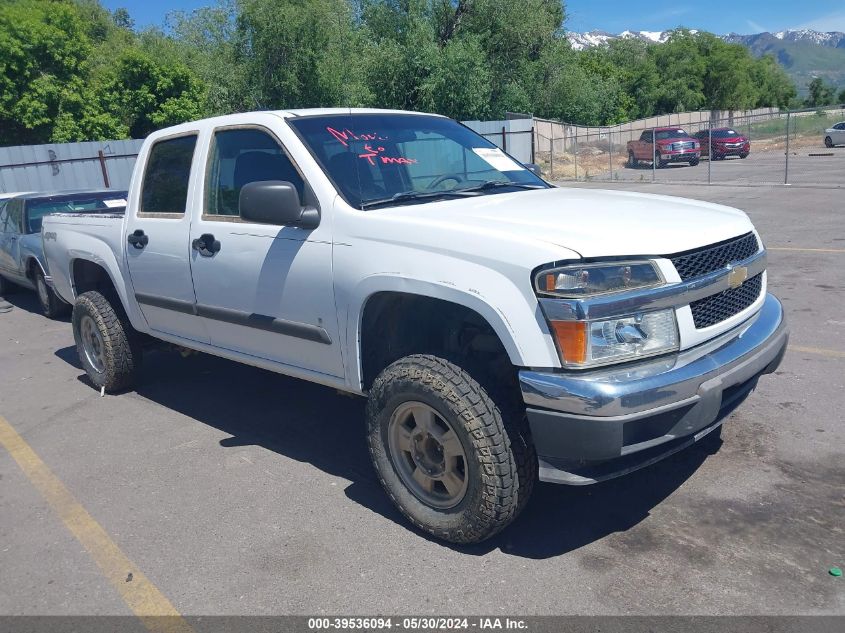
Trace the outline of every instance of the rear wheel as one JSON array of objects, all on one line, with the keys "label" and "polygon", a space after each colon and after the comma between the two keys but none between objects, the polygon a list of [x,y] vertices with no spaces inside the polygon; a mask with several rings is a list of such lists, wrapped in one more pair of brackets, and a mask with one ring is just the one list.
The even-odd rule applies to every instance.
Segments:
[{"label": "rear wheel", "polygon": [[70,310],[70,306],[58,297],[52,288],[47,285],[43,272],[39,268],[35,275],[35,281],[36,289],[42,313],[49,318],[55,318],[67,314]]},{"label": "rear wheel", "polygon": [[89,291],[79,296],[73,308],[72,325],[79,358],[91,382],[98,388],[103,388],[110,393],[126,389],[134,384],[141,361],[141,347],[138,334],[132,327],[117,299],[111,302],[98,291]]},{"label": "rear wheel", "polygon": [[509,524],[525,504],[532,487],[534,474],[526,472],[525,466],[532,463],[525,452],[526,440],[502,413],[486,390],[464,370],[447,360],[432,355],[412,355],[396,361],[377,377],[370,392],[367,407],[368,442],[372,460],[382,485],[398,509],[415,525],[439,538],[456,543],[476,543],[491,537]]},{"label": "rear wheel", "polygon": [[824,140],[824,143],[827,148],[832,148],[834,145],[831,137],[827,136]]}]

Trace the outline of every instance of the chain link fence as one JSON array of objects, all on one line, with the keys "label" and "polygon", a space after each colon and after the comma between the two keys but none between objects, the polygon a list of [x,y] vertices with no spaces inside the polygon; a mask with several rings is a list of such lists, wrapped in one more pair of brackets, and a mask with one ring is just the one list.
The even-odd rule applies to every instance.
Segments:
[{"label": "chain link fence", "polygon": [[[535,120],[534,155],[546,178],[553,181],[611,181],[755,185],[770,184],[837,187],[845,186],[845,124],[841,131],[834,128],[845,121],[845,105],[820,109],[715,116],[703,111],[698,118],[689,116],[680,125],[667,116],[666,121],[635,122],[604,128],[583,128],[545,120]],[[687,153],[679,153],[669,148],[685,144]],[[649,140],[655,133],[658,139],[656,145]],[[699,149],[688,147],[693,140]]]}]

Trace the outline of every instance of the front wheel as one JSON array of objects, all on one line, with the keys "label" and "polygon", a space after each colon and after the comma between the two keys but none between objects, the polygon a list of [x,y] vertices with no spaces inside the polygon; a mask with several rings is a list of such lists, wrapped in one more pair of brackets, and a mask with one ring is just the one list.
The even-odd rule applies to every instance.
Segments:
[{"label": "front wheel", "polygon": [[65,315],[70,310],[70,306],[59,298],[56,294],[54,290],[47,285],[43,272],[38,270],[35,276],[35,284],[40,306],[43,314],[49,318],[53,319]]},{"label": "front wheel", "polygon": [[102,293],[95,291],[89,291],[79,296],[73,308],[72,319],[72,326],[79,358],[89,378],[95,387],[111,393],[129,388],[133,385],[140,365],[142,352],[138,334],[132,327],[117,299],[112,303]]},{"label": "front wheel", "polygon": [[502,416],[501,411],[484,388],[466,372],[447,360],[432,355],[412,355],[396,361],[377,377],[369,394],[366,417],[370,454],[381,483],[395,505],[417,527],[441,539],[455,543],[476,543],[491,537],[509,524],[525,504],[536,473],[529,473],[519,465],[533,462],[523,459],[522,449],[533,450]]},{"label": "front wheel", "polygon": [[628,166],[631,168],[636,168],[638,165],[638,160],[635,155],[633,151],[629,151],[628,156]]},{"label": "front wheel", "polygon": [[742,152],[744,153],[740,153],[739,156],[740,159],[744,159],[748,157],[749,153],[747,152]]},{"label": "front wheel", "polygon": [[834,145],[831,137],[829,136],[824,139],[824,143],[827,148],[831,148],[835,146]]},{"label": "front wheel", "polygon": [[700,158],[694,158],[693,160],[689,161],[689,165],[692,167],[698,166]]}]

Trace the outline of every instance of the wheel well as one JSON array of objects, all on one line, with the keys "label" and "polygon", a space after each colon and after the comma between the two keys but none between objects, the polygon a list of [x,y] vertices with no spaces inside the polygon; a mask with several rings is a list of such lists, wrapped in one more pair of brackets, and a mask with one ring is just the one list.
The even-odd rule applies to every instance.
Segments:
[{"label": "wheel well", "polygon": [[117,296],[116,288],[105,268],[93,262],[87,260],[77,259],[72,263],[72,281],[76,296],[88,291],[95,290],[106,296]]},{"label": "wheel well", "polygon": [[36,272],[40,269],[40,265],[35,257],[30,257],[27,262],[26,269],[26,274],[28,279],[33,283],[35,283],[35,278]]},{"label": "wheel well", "polygon": [[367,301],[362,318],[360,345],[364,390],[369,389],[378,374],[391,363],[410,354],[437,354],[461,365],[466,369],[482,368],[489,379],[516,385],[516,371],[500,339],[488,322],[478,313],[464,306],[447,301],[424,296],[397,292],[382,292],[374,295]]}]

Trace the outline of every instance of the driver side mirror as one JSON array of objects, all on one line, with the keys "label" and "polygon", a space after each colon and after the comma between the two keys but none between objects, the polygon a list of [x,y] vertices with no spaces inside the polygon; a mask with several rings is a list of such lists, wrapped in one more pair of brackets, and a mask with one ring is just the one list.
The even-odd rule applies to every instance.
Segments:
[{"label": "driver side mirror", "polygon": [[239,209],[240,215],[243,219],[258,223],[274,224],[292,226],[308,229],[316,228],[320,221],[319,211],[315,208],[302,206],[297,190],[292,183],[285,181],[255,181],[242,186],[239,197]]}]

